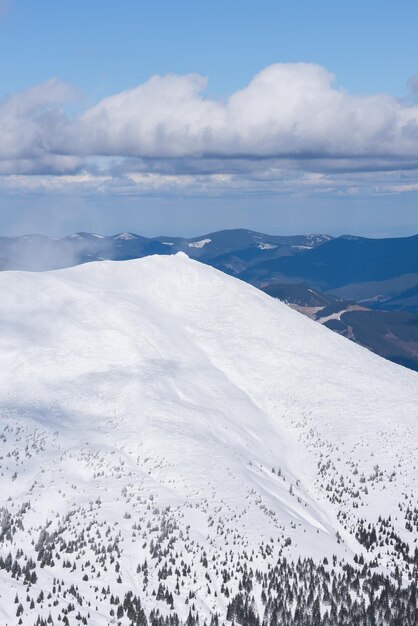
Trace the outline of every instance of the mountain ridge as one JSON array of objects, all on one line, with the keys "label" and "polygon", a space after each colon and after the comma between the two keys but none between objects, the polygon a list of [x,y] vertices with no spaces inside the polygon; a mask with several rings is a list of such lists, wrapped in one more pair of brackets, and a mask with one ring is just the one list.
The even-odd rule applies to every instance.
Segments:
[{"label": "mountain ridge", "polygon": [[[418,371],[417,334],[414,329],[418,324],[418,273],[396,275],[396,271],[414,271],[418,255],[418,241],[416,237],[373,240],[350,235],[333,238],[328,235],[314,234],[289,236],[271,235],[245,229],[232,229],[213,232],[191,238],[160,236],[151,239],[135,233],[122,232],[109,236],[94,233],[80,232],[61,238],[32,235],[0,239],[0,269],[6,270],[17,269],[42,271],[105,259],[122,260],[140,258],[154,254],[171,255],[181,251],[232,276],[236,276],[265,290],[280,288],[282,292],[286,291],[284,298],[290,305],[302,306],[301,311],[310,314],[308,303],[312,299],[307,291],[301,301],[303,285],[317,292],[320,286],[323,300],[336,298],[349,303],[350,316],[343,312],[343,319],[325,321],[328,327],[392,361]],[[378,272],[378,280],[371,281],[370,267]],[[395,273],[395,277],[387,278],[383,276]],[[355,283],[349,282],[358,279],[362,282]],[[352,274],[356,267],[357,278]]]},{"label": "mountain ridge", "polygon": [[[355,556],[372,565],[379,552],[378,568],[382,575],[399,569],[407,580],[415,567],[403,544],[413,553],[415,530],[406,530],[417,480],[413,444],[417,435],[418,375],[390,363],[331,332],[243,282],[180,254],[130,261],[93,263],[45,273],[3,272],[0,283],[9,296],[1,302],[0,399],[4,448],[0,493],[3,516],[16,520],[0,549],[3,560],[10,549],[21,568],[26,557],[36,563],[37,580],[30,585],[30,598],[45,592],[36,609],[46,618],[51,611],[55,621],[68,604],[64,595],[57,596],[58,604],[49,606],[46,597],[59,578],[63,594],[77,584],[80,616],[93,624],[106,624],[112,609],[111,597],[135,593],[147,615],[158,606],[162,617],[177,614],[183,622],[199,614],[209,620],[216,614],[225,622],[239,610],[231,603],[250,574],[236,575],[251,555],[251,568],[265,573],[279,561],[296,562],[298,558],[348,562],[356,569]],[[12,578],[0,564],[1,593],[12,603],[16,592],[22,603],[27,585],[19,576]],[[261,583],[252,578],[255,613],[264,614]],[[384,543],[386,527],[379,529],[379,517],[391,520],[388,531],[402,543]],[[366,550],[364,524],[376,525],[376,538]],[[23,604],[24,625],[35,623],[29,602]],[[2,620],[11,625],[13,616],[4,614]],[[6,499],[13,489],[14,501]]]}]

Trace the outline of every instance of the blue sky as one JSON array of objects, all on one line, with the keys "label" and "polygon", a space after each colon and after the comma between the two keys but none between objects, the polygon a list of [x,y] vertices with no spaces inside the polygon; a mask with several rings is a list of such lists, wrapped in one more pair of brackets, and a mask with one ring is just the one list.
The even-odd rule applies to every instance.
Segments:
[{"label": "blue sky", "polygon": [[95,1],[0,0],[0,136],[4,137],[0,149],[0,233],[13,235],[33,230],[61,235],[75,230],[117,231],[134,230],[149,234],[193,234],[224,227],[249,227],[279,233],[325,231],[335,234],[348,232],[376,235],[418,232],[418,41],[416,34],[418,6],[415,2],[271,2],[188,2]]}]

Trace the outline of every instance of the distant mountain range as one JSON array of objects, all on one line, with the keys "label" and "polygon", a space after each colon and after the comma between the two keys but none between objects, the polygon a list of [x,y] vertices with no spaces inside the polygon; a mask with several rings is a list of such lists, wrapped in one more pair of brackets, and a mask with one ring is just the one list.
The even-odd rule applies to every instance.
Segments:
[{"label": "distant mountain range", "polygon": [[180,251],[185,252],[191,257],[213,265],[232,274],[237,274],[259,263],[285,256],[299,254],[332,239],[326,235],[274,236],[242,229],[215,232],[194,238],[163,237],[147,238],[137,234],[125,232],[110,236],[81,232],[62,238],[56,238],[39,235],[26,235],[18,237],[0,237],[0,269],[5,270],[13,269],[39,271],[61,268],[97,260],[127,260],[155,254],[169,255]]},{"label": "distant mountain range", "polygon": [[169,255],[180,252],[258,287],[346,337],[399,364],[418,370],[418,236],[402,238],[371,239],[347,235],[335,238],[325,234],[315,234],[288,236],[271,235],[244,229],[218,231],[192,238],[161,236],[150,239],[129,231],[109,236],[82,232],[59,238],[36,235],[27,235],[19,237],[0,237],[0,269],[41,271],[66,267],[99,260],[128,260],[156,254]]},{"label": "distant mountain range", "polygon": [[320,245],[305,251],[305,253],[292,258],[268,259],[240,272],[240,278],[257,285],[265,285],[274,282],[297,283],[303,282],[323,291],[327,291],[344,298],[360,301],[367,306],[389,310],[402,310],[418,313],[418,235],[405,238],[369,239],[349,236],[345,236],[329,240]]},{"label": "distant mountain range", "polygon": [[414,370],[418,371],[418,316],[404,311],[390,311],[376,310],[360,305],[354,301],[348,301],[328,293],[324,293],[308,287],[302,283],[294,284],[285,284],[274,283],[261,289],[269,295],[287,303],[293,308],[353,341],[394,362]]}]

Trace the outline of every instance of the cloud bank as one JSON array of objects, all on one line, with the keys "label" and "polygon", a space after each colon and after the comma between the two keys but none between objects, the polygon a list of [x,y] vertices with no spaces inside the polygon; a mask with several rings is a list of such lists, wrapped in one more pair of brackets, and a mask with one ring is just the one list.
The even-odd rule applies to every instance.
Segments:
[{"label": "cloud bank", "polygon": [[[273,64],[256,75],[246,87],[221,101],[206,97],[207,80],[197,74],[154,76],[135,88],[110,96],[72,118],[64,111],[76,96],[74,88],[56,79],[10,96],[0,103],[0,184],[3,189],[43,185],[43,189],[75,186],[125,193],[174,189],[227,190],[287,189],[302,190],[308,186],[325,190],[346,189],[353,193],[364,185],[394,193],[410,189],[418,167],[418,105],[413,101],[401,101],[387,95],[353,95],[335,87],[333,75],[321,66],[307,63]],[[411,80],[412,91],[416,91],[416,78]]]},{"label": "cloud bank", "polygon": [[207,80],[195,75],[154,77],[139,87],[105,99],[84,114],[79,122],[79,148],[87,154],[120,155],[147,157],[250,157],[312,158],[323,157],[418,156],[418,107],[406,106],[385,95],[369,96],[353,96],[332,87],[334,76],[320,66],[300,63],[272,65],[256,75],[247,87],[235,93],[224,103],[206,99],[203,95]]}]

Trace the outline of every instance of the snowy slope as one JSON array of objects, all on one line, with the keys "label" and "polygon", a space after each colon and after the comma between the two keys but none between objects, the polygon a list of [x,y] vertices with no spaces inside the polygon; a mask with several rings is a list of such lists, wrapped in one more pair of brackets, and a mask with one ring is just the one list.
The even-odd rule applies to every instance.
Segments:
[{"label": "snowy slope", "polygon": [[[109,594],[103,593],[108,585],[113,594],[138,593],[147,612],[156,607],[165,615],[170,611],[169,601],[155,597],[161,581],[174,598],[174,609],[185,620],[191,605],[205,615],[217,610],[224,617],[229,595],[238,591],[238,578],[232,574],[243,556],[262,572],[280,556],[343,559],[353,564],[353,555],[363,553],[367,562],[376,560],[380,571],[392,572],[396,564],[407,576],[412,567],[405,555],[405,546],[416,547],[418,526],[407,522],[417,504],[418,375],[386,361],[335,334],[252,287],[179,254],[173,256],[155,256],[133,261],[95,263],[47,273],[5,272],[1,274],[0,333],[0,486],[1,556],[38,561],[37,578],[27,593],[24,579],[0,568],[0,624],[16,624],[16,592],[23,606],[22,623],[32,625],[38,614],[56,619],[69,600],[64,591],[76,583],[83,602],[76,608],[89,624],[109,624]],[[379,527],[379,515],[392,533],[391,541],[372,542],[367,551],[362,531],[370,523]],[[220,563],[231,573],[226,594]],[[52,588],[56,605],[45,597]],[[28,597],[35,599],[35,609],[30,609]],[[36,601],[41,588],[46,600]],[[54,579],[62,581],[60,592]]]}]

